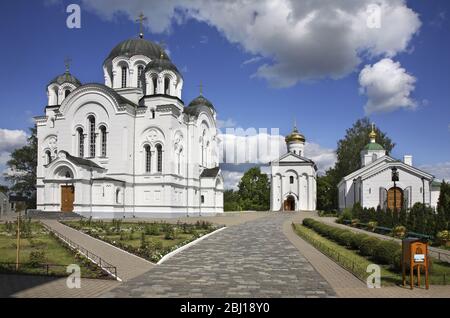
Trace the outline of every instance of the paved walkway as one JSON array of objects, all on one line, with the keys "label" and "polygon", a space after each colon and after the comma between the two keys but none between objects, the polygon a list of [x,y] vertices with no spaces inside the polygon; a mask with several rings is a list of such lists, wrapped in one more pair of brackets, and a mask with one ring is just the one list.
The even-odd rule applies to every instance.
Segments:
[{"label": "paved walkway", "polygon": [[138,276],[154,267],[154,264],[141,258],[126,252],[102,241],[62,224],[55,220],[42,220],[43,223],[71,240],[84,248],[100,257],[111,264],[117,267],[117,273],[120,278],[125,281]]},{"label": "paved walkway", "polygon": [[103,297],[234,297],[240,298],[253,297],[332,297],[336,295],[330,286],[289,241],[283,233],[281,229],[286,220],[290,220],[290,215],[273,214],[273,215],[230,227],[205,239],[194,246],[176,255],[164,263],[104,294]]}]

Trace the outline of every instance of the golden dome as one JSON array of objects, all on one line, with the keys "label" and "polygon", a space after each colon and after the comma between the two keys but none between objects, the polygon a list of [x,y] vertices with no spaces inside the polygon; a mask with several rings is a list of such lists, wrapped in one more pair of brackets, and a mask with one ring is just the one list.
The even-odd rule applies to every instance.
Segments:
[{"label": "golden dome", "polygon": [[376,139],[377,135],[375,131],[375,128],[373,123],[372,125],[372,130],[369,134],[369,138],[372,139]]},{"label": "golden dome", "polygon": [[299,132],[295,126],[294,129],[292,133],[287,136],[286,137],[285,139],[286,143],[295,142],[299,142],[303,143],[305,142],[305,138],[303,134],[299,133]]}]

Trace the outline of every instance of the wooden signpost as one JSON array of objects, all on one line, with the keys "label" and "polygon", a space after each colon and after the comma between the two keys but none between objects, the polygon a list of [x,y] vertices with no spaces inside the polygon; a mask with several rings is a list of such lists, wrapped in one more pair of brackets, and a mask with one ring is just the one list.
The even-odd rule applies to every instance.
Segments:
[{"label": "wooden signpost", "polygon": [[429,281],[428,277],[429,273],[428,247],[428,243],[420,241],[419,239],[413,238],[407,238],[402,241],[402,270],[403,286],[407,285],[406,284],[406,269],[409,268],[410,274],[410,288],[413,289],[414,285],[414,268],[418,269],[417,270],[417,286],[420,287],[421,286],[421,282],[420,278],[421,268],[423,268],[425,273],[425,283],[426,289],[429,289]]}]

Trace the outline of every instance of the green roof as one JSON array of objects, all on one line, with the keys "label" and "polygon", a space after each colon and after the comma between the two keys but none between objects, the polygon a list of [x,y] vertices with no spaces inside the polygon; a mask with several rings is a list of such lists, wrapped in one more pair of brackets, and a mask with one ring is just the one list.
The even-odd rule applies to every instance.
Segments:
[{"label": "green roof", "polygon": [[384,149],[380,144],[376,143],[371,143],[367,144],[364,148],[364,150],[384,150]]}]

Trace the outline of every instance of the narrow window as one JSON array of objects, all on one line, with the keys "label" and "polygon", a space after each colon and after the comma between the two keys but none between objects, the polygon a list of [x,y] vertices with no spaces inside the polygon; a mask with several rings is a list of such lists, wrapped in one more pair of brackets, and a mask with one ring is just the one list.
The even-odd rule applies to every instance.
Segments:
[{"label": "narrow window", "polygon": [[119,204],[120,202],[120,189],[116,189],[116,204]]},{"label": "narrow window", "polygon": [[65,98],[69,97],[67,96],[72,92],[69,90],[65,90]]},{"label": "narrow window", "polygon": [[205,199],[204,195],[201,195],[201,203],[204,204],[205,200]]},{"label": "narrow window", "polygon": [[290,176],[290,184],[294,184],[294,177],[292,176]]},{"label": "narrow window", "polygon": [[89,147],[90,151],[89,153],[91,158],[94,158],[96,153],[96,143],[95,138],[96,140],[95,127],[95,119],[93,116],[89,116]]},{"label": "narrow window", "polygon": [[52,161],[51,153],[50,151],[46,151],[46,164],[49,165]]},{"label": "narrow window", "polygon": [[78,131],[78,153],[79,157],[83,158],[84,156],[84,134],[83,129],[79,128]]},{"label": "narrow window", "polygon": [[149,145],[145,145],[145,171],[146,173],[150,173],[151,171],[151,149]]},{"label": "narrow window", "polygon": [[182,174],[181,173],[181,152],[182,152],[181,150],[178,154],[178,175]]},{"label": "narrow window", "polygon": [[156,147],[157,151],[157,172],[162,172],[162,147],[159,143]]},{"label": "narrow window", "polygon": [[169,95],[170,89],[170,79],[166,77],[164,80],[164,93],[167,95]]},{"label": "narrow window", "polygon": [[153,94],[157,94],[157,78],[155,75],[152,79],[153,87]]},{"label": "narrow window", "polygon": [[155,119],[155,110],[153,110],[155,109],[151,110],[151,115],[152,119]]},{"label": "narrow window", "polygon": [[127,86],[127,67],[122,67],[122,88],[126,88]]},{"label": "narrow window", "polygon": [[141,66],[138,66],[137,78],[138,88],[142,88],[143,87],[142,76],[143,70],[143,66],[139,65]]},{"label": "narrow window", "polygon": [[101,137],[101,155],[102,157],[106,157],[107,155],[107,133],[105,125],[100,127]]}]

